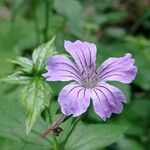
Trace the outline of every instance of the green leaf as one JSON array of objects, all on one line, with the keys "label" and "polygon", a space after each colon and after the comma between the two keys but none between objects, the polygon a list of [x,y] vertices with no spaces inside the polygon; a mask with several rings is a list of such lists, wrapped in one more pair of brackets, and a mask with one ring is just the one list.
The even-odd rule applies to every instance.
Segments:
[{"label": "green leaf", "polygon": [[37,37],[35,32],[33,32],[34,30],[34,21],[25,19],[20,17],[18,17],[17,19],[16,17],[16,22],[12,22],[12,20],[10,19],[4,19],[6,20],[1,19],[0,22],[0,54],[1,52],[0,58],[0,62],[1,70],[0,75],[4,75],[9,73],[12,69],[12,66],[10,66],[9,62],[5,60],[12,59],[21,54],[23,50],[28,49],[29,49],[35,45],[36,45],[36,39]]},{"label": "green leaf", "polygon": [[34,65],[35,69],[38,71],[39,71],[43,70],[46,63],[46,61],[48,57],[53,55],[56,54],[56,49],[54,45],[54,43],[55,37],[53,37],[48,43],[44,44],[36,49],[35,49],[33,53],[32,58]]},{"label": "green leaf", "polygon": [[0,82],[6,82],[12,84],[27,84],[32,78],[30,76],[26,76],[19,73],[21,72],[17,72],[15,73],[14,73],[10,75],[9,75],[5,78],[0,79]]},{"label": "green leaf", "polygon": [[78,123],[73,132],[69,138],[65,146],[65,149],[74,150],[88,150],[101,148],[111,144],[115,142],[120,138],[122,137],[122,135],[126,129],[126,127],[117,125],[105,124],[96,124],[86,125],[82,123]]},{"label": "green leaf", "polygon": [[25,123],[24,125],[25,119],[25,115],[17,101],[13,97],[13,101],[12,99],[10,100],[1,99],[0,104],[0,128],[0,149],[5,150],[13,150],[11,149],[20,150],[20,149],[25,150],[48,150],[51,148],[51,144],[52,140],[50,136],[48,138],[44,138],[41,136],[41,132],[46,129],[46,124],[41,117],[38,120],[35,126],[28,137],[25,133]]},{"label": "green leaf", "polygon": [[55,0],[54,2],[54,6],[56,10],[59,14],[61,14],[70,19],[74,19],[71,17],[80,15],[80,17],[77,18],[80,18],[81,17],[81,9],[82,11],[81,5],[79,1],[71,0],[65,0],[59,1],[61,0]]},{"label": "green leaf", "polygon": [[126,34],[125,30],[123,28],[117,27],[110,27],[106,29],[106,32],[107,36],[114,38],[119,38],[117,39],[122,38],[126,35]]},{"label": "green leaf", "polygon": [[140,145],[136,140],[128,139],[124,139],[126,138],[122,139],[117,143],[117,144],[119,148],[117,149],[124,150],[143,150],[145,149],[141,146],[143,145]]},{"label": "green leaf", "polygon": [[137,37],[129,36],[125,38],[126,42],[127,42],[126,44],[128,47],[128,49],[132,49],[132,53],[134,58],[135,58],[135,64],[137,65],[138,71],[137,76],[135,82],[135,83],[141,87],[146,90],[149,90],[150,88],[150,79],[148,75],[149,73],[150,75],[150,68],[149,70],[150,62],[150,43],[149,45],[150,41],[149,40],[143,37]]},{"label": "green leaf", "polygon": [[135,83],[142,87],[143,89],[148,90],[150,89],[150,79],[148,75],[149,73],[150,75],[150,68],[149,70],[150,62],[150,45],[148,49],[147,47],[147,51],[146,49],[144,50],[142,50],[144,48],[140,49],[143,51],[136,52],[134,55],[135,55],[136,62],[138,69],[138,73],[136,78]]},{"label": "green leaf", "polygon": [[150,102],[148,98],[146,99],[135,99],[135,100],[132,105],[131,109],[132,113],[139,117],[143,119],[146,119],[146,117],[148,121],[149,120],[150,114]]},{"label": "green leaf", "polygon": [[37,119],[37,118],[43,109],[44,111],[45,106],[49,107],[49,103],[51,96],[52,91],[51,89],[47,84],[42,78],[36,78],[35,76],[35,78],[31,80],[29,84],[24,87],[22,91],[22,101],[23,105],[25,108],[27,117],[26,122],[26,133],[29,134],[31,129],[33,125]]},{"label": "green leaf", "polygon": [[20,66],[21,68],[22,66],[21,70],[28,73],[31,73],[33,68],[33,62],[29,59],[25,57],[17,57],[17,59],[15,60],[11,60],[9,61]]},{"label": "green leaf", "polygon": [[83,27],[84,27],[85,20],[84,16],[82,12],[82,6],[80,2],[81,1],[69,0],[55,0],[54,3],[54,7],[55,9],[58,13],[59,14],[65,18],[65,20],[67,28],[69,28],[69,32],[70,32],[74,35],[80,38],[81,39],[85,38],[85,31]]},{"label": "green leaf", "polygon": [[122,11],[116,11],[112,12],[106,14],[105,12],[106,19],[107,17],[107,22],[113,24],[113,23],[117,23],[120,22],[126,18],[127,18],[128,14],[128,12]]}]

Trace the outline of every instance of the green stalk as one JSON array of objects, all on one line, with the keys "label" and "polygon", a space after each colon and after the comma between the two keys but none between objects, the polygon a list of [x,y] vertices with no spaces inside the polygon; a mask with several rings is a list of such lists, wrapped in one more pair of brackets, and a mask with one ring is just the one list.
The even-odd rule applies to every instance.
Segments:
[{"label": "green stalk", "polygon": [[67,141],[74,129],[76,125],[80,119],[80,117],[76,117],[78,118],[73,118],[73,120],[69,129],[66,137],[64,141],[63,142],[64,146],[65,145]]},{"label": "green stalk", "polygon": [[[53,132],[52,135],[53,133],[54,146],[54,150],[59,150],[59,145],[55,134]],[[49,120],[49,123],[52,124],[52,118],[51,113],[49,107],[47,110],[48,114],[49,118],[48,116]]]}]

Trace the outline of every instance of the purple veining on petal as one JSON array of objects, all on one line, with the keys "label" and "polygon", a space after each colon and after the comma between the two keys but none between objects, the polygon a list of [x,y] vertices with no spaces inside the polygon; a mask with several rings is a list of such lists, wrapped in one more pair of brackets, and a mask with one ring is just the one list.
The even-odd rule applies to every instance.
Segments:
[{"label": "purple veining on petal", "polygon": [[76,81],[69,84],[63,88],[58,97],[58,101],[61,108],[62,113],[66,115],[72,115],[75,117],[80,115],[86,111],[90,104],[90,98],[92,98],[95,113],[101,117],[104,121],[112,115],[112,113],[117,113],[117,114],[121,113],[123,109],[123,104],[121,104],[126,102],[124,94],[117,88],[105,82],[108,81],[119,81],[127,84],[132,82],[136,76],[137,70],[136,66],[134,66],[134,60],[131,54],[126,54],[125,56],[117,58],[110,58],[105,61],[97,70],[95,65],[96,57],[96,47],[93,43],[83,42],[79,40],[75,42],[65,41],[64,46],[67,52],[69,52],[73,58],[75,62],[73,62],[65,56],[57,55],[50,57],[48,63],[46,67],[47,72],[44,76],[50,81],[67,81],[72,80]]},{"label": "purple veining on petal", "polygon": [[101,85],[97,86],[103,88],[104,88],[111,93],[114,98],[115,98],[115,97],[112,91],[111,90],[117,91],[118,95],[120,92],[120,94],[122,98],[121,97],[120,101],[126,103],[126,100],[124,94],[117,88],[107,83],[101,83]]},{"label": "purple veining on petal", "polygon": [[[100,67],[98,70],[98,76],[100,76],[104,71],[108,69],[108,67],[109,67],[113,65],[118,62],[117,59],[121,59],[122,57],[121,58],[110,58],[105,61]],[[128,58],[131,58],[133,56],[130,54],[126,54],[124,57],[128,56]],[[105,66],[104,63],[108,62],[107,61],[112,61],[110,63]],[[120,65],[125,62],[125,60],[121,63],[119,63]],[[114,62],[113,59],[115,60]],[[134,62],[133,61],[133,63],[134,63]],[[112,59],[112,60],[111,60],[111,59]]]},{"label": "purple veining on petal", "polygon": [[84,89],[80,89],[77,94],[77,98],[79,95],[79,93]]},{"label": "purple veining on petal", "polygon": [[95,89],[99,91],[103,94],[106,99],[108,104],[110,107],[114,107],[114,103],[110,103],[105,93],[101,90],[96,87]]},{"label": "purple veining on petal", "polygon": [[68,91],[68,95],[69,94],[75,89],[81,87],[80,85],[77,85],[75,86]]},{"label": "purple veining on petal", "polygon": [[77,74],[76,74],[73,72],[69,70],[65,69],[59,69],[60,71],[64,71],[68,72],[73,75],[73,78],[75,76],[78,80],[82,80],[80,76]]},{"label": "purple veining on petal", "polygon": [[[51,79],[51,76],[47,77],[47,79],[45,80],[50,81],[65,81],[74,80],[79,82],[77,83],[81,83],[79,79],[72,75],[61,75],[61,79],[62,78],[64,77],[65,78],[60,80],[58,79],[55,80]],[[66,80],[64,79],[67,78]],[[60,78],[59,76],[58,78]]]},{"label": "purple veining on petal", "polygon": [[77,56],[82,67],[82,70],[84,70],[84,66],[82,62],[80,57],[79,56],[77,52],[75,52]]},{"label": "purple veining on petal", "polygon": [[[66,65],[71,68],[75,71],[77,72],[75,73],[79,73],[79,70],[78,70],[74,67],[69,64],[63,62],[59,63],[61,62],[55,64],[62,65],[62,64]],[[46,69],[48,69],[47,67]]]},{"label": "purple veining on petal", "polygon": [[[70,53],[79,67],[82,72],[84,70],[84,66],[90,66],[90,64],[95,64],[96,54],[96,47],[93,43],[83,42],[78,40],[78,41],[75,42],[65,41],[64,46],[67,52],[68,51]],[[89,52],[90,50],[90,54]]]},{"label": "purple veining on petal", "polygon": [[[112,113],[121,113],[122,109],[123,109],[123,105],[120,103],[125,100],[122,99],[124,99],[124,95],[122,93],[120,96],[120,92],[121,92],[119,89],[115,88],[114,87],[104,83],[104,84],[105,85],[94,88],[96,96],[101,95],[101,100],[99,97],[99,103],[95,101],[97,101],[95,97],[93,95],[92,97],[94,105],[94,109],[97,114],[102,118],[105,119],[110,117]],[[101,110],[100,112],[100,109],[103,109],[103,111]],[[112,87],[112,89],[109,88]]]},{"label": "purple veining on petal", "polygon": [[[120,65],[121,65],[126,62],[127,58],[128,59],[132,60],[132,65],[134,63],[133,59],[129,59],[133,56],[131,54],[127,53],[124,57],[116,58],[117,57],[107,59],[100,67],[99,69],[98,67],[97,73],[98,71],[98,75],[100,75],[104,72],[106,72],[104,71],[109,69],[109,66],[111,70],[113,67],[110,66],[114,65],[117,67],[118,67],[119,64]],[[117,65],[115,65],[117,62],[118,64],[118,65]],[[124,61],[121,61],[122,60]]]},{"label": "purple veining on petal", "polygon": [[49,58],[48,61],[46,68],[47,70],[47,74],[46,72],[43,76],[49,81],[59,81],[57,80],[63,81],[74,80],[79,81],[81,80],[78,69],[74,63],[68,58],[64,56],[59,55],[55,55],[55,56]]},{"label": "purple veining on petal", "polygon": [[89,63],[91,67],[92,65],[92,58],[90,49],[88,47],[89,55],[89,59],[90,57]]},{"label": "purple veining on petal", "polygon": [[97,69],[97,77],[99,81],[99,82],[104,81],[110,80],[111,82],[112,80],[119,81],[125,83],[131,83],[134,79],[136,75],[137,71],[137,69],[134,65],[134,61],[131,57],[133,56],[131,54],[127,54],[123,57],[117,58],[110,58],[105,61],[100,67],[100,68]]},{"label": "purple veining on petal", "polygon": [[[99,90],[101,89],[96,89],[102,92],[103,94],[103,96],[104,94],[110,108],[115,107],[113,108],[117,108],[117,104],[116,99],[113,93],[107,88],[103,86],[99,86],[100,88],[104,88],[111,93],[112,96],[114,101],[112,102],[113,101],[109,102],[109,100],[102,90],[103,89]],[[113,111],[112,110],[112,112],[113,112]]]},{"label": "purple veining on petal", "polygon": [[91,96],[93,100],[93,104],[96,115],[97,113],[105,122],[106,118],[109,118],[109,114],[106,112],[108,112],[108,108],[104,106],[106,105],[102,102],[102,100],[99,96],[101,95],[97,93],[95,89],[93,89],[94,92],[96,96],[95,98],[93,94]]},{"label": "purple veining on petal", "polygon": [[76,83],[74,82],[64,87],[60,93],[58,99],[58,101],[61,107],[61,111],[66,115],[73,115],[75,118],[75,116],[79,116],[80,115],[86,111],[90,104],[90,94],[88,90],[83,88]]},{"label": "purple veining on petal", "polygon": [[[105,75],[108,75],[109,73],[116,71],[121,68],[118,68],[108,71],[102,75],[102,76],[100,72],[100,75],[98,76],[98,79],[101,79],[102,81],[103,77],[105,77]],[[101,76],[100,75],[101,75]]]},{"label": "purple veining on petal", "polygon": [[83,56],[86,67],[88,65],[85,55],[82,50],[81,48],[80,50]]}]

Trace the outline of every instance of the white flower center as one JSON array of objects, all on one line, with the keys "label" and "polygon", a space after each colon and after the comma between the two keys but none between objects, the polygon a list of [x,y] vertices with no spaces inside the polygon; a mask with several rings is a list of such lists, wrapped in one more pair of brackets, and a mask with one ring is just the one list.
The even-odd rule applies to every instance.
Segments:
[{"label": "white flower center", "polygon": [[82,84],[85,88],[94,88],[96,86],[97,82],[96,73],[96,69],[95,65],[91,65],[93,66],[86,66],[85,65],[84,70],[81,75],[83,81]]}]

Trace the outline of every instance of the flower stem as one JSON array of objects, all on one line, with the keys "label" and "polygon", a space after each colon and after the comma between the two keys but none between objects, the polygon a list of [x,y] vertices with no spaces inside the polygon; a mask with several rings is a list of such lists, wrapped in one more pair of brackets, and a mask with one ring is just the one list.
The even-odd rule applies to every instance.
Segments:
[{"label": "flower stem", "polygon": [[[54,133],[51,134],[53,134],[54,146],[54,150],[58,150],[59,147],[58,142]],[[48,111],[50,123],[52,123],[52,118],[51,113],[49,108]]]},{"label": "flower stem", "polygon": [[72,124],[71,125],[69,129],[66,137],[63,143],[65,144],[63,145],[65,145],[67,141],[74,129],[77,123],[80,119],[80,117],[76,117],[78,118],[73,118]]}]

